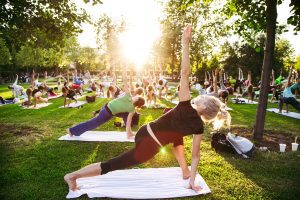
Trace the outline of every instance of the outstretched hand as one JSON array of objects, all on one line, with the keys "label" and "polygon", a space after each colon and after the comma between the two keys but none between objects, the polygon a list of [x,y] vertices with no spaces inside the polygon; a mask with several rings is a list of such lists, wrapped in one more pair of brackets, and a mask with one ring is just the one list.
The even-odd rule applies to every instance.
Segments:
[{"label": "outstretched hand", "polygon": [[191,25],[187,25],[184,29],[182,36],[182,44],[187,44],[191,41],[192,35],[192,27]]}]

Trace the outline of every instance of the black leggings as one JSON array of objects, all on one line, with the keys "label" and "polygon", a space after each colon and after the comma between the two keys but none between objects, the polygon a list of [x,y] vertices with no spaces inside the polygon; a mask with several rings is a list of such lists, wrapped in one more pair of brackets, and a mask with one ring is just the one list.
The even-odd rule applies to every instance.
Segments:
[{"label": "black leggings", "polygon": [[[147,130],[146,124],[139,129],[135,138],[135,147],[128,151],[116,157],[105,162],[101,162],[101,170],[102,168],[101,174],[105,174],[111,171],[128,168],[145,162],[149,160],[155,156],[159,151],[160,146],[159,146],[149,134]],[[170,143],[173,143],[174,147],[179,145],[183,145],[183,135],[179,133],[164,131],[166,132],[158,132],[154,134],[163,146]]]}]

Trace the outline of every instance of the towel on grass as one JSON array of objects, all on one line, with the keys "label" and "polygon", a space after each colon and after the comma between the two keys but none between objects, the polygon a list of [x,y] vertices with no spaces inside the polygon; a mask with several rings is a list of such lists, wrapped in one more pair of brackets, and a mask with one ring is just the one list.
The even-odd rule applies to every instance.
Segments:
[{"label": "towel on grass", "polygon": [[87,194],[89,198],[103,197],[124,199],[157,199],[181,197],[194,196],[210,193],[211,192],[208,186],[202,177],[198,173],[196,177],[196,184],[201,186],[202,190],[196,192],[191,189],[187,189],[189,180],[183,180],[181,169],[178,167],[174,167],[170,168],[158,168],[136,169],[119,170],[111,172],[101,176],[90,177],[77,179],[77,184],[81,190],[69,191],[67,198],[76,198],[84,194]]},{"label": "towel on grass", "polygon": [[[248,103],[248,99],[242,98],[238,98],[238,104],[258,104],[258,102],[249,100],[249,101]],[[235,103],[236,103],[236,98],[232,98],[232,102]]]},{"label": "towel on grass", "polygon": [[38,109],[49,106],[49,105],[53,103],[38,103],[36,106],[36,108],[34,108],[34,105],[28,106],[30,107],[24,106],[23,105],[23,109]]},{"label": "towel on grass", "polygon": [[77,103],[75,102],[70,103],[68,107],[67,103],[66,106],[67,107],[61,106],[58,108],[76,108],[85,104],[87,103],[84,101],[77,101]]},{"label": "towel on grass", "polygon": [[274,112],[278,114],[283,115],[288,117],[297,118],[295,119],[300,119],[300,113],[290,112],[286,113],[285,110],[282,110],[282,113],[279,113],[279,109],[275,108],[270,108],[268,109],[267,110],[267,111]]},{"label": "towel on grass", "polygon": [[129,139],[127,138],[127,134],[126,132],[110,131],[88,131],[79,136],[72,136],[72,137],[67,134],[63,136],[60,137],[59,140],[78,141],[93,141],[112,142],[134,142],[134,139]]}]

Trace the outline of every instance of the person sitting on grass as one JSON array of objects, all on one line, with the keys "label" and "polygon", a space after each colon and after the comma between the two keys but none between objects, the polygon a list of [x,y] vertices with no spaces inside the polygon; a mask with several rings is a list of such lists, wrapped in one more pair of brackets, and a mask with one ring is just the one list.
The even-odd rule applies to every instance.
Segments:
[{"label": "person sitting on grass", "polygon": [[127,137],[133,139],[134,135],[131,129],[132,121],[132,119],[135,114],[135,108],[141,108],[145,103],[145,102],[144,98],[137,96],[131,97],[129,87],[127,81],[126,72],[123,72],[123,79],[124,89],[123,87],[124,94],[121,96],[117,98],[112,100],[101,108],[99,114],[93,118],[86,122],[77,125],[67,129],[67,131],[70,135],[71,136],[76,135],[74,136],[79,136],[83,133],[87,131],[92,130],[96,128],[110,120],[113,116],[116,116],[121,113],[129,113],[127,117],[126,126]]},{"label": "person sitting on grass", "polygon": [[[199,96],[195,101],[195,107],[192,106],[191,101],[189,86],[190,63],[189,58],[189,45],[191,38],[191,27],[187,26],[183,32],[182,43],[183,52],[181,64],[181,69],[180,88],[179,95],[180,103],[174,108],[156,120],[142,126],[138,131],[135,138],[135,147],[120,155],[105,162],[98,162],[87,166],[81,169],[65,175],[64,179],[68,185],[69,189],[73,191],[79,189],[75,181],[79,178],[96,176],[105,174],[112,171],[123,169],[135,166],[145,162],[151,159],[159,152],[160,146],[164,146],[170,143],[174,144],[174,153],[181,168],[183,180],[190,178],[189,183],[189,187],[195,191],[201,190],[201,187],[195,184],[195,180],[198,164],[200,160],[200,146],[205,122],[213,122],[215,125],[222,124],[226,119],[229,126],[230,115],[225,109],[226,106],[217,98],[210,96]],[[188,135],[193,135],[192,150],[192,154],[191,171],[188,167],[184,156],[183,137]]]}]

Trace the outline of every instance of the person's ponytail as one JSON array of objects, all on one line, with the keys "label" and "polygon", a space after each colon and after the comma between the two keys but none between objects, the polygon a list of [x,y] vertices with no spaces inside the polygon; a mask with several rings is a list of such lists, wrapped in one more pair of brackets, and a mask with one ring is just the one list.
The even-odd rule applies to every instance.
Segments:
[{"label": "person's ponytail", "polygon": [[215,130],[219,130],[224,124],[226,121],[227,128],[230,129],[231,123],[231,116],[227,110],[226,111],[226,106],[227,105],[223,104],[222,105],[220,108],[220,110],[215,118],[212,123]]}]

